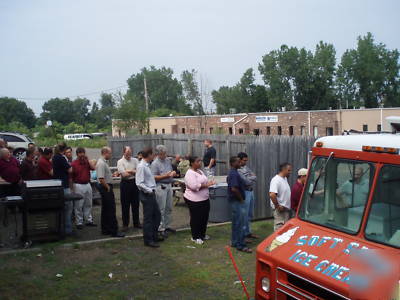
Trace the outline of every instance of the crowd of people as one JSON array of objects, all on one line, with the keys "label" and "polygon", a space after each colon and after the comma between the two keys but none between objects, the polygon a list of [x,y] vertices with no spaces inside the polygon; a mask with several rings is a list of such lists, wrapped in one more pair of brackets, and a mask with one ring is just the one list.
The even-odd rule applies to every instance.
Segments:
[{"label": "crowd of people", "polygon": [[[57,179],[61,181],[65,196],[72,193],[80,195],[81,200],[65,202],[65,234],[74,236],[73,223],[78,230],[82,230],[85,226],[96,227],[92,213],[93,193],[91,183],[94,172],[96,179],[96,184],[101,196],[101,234],[116,237],[124,237],[129,228],[131,217],[133,228],[142,229],[145,246],[156,248],[171,234],[177,232],[172,226],[173,188],[174,178],[180,177],[184,178],[185,186],[183,196],[189,210],[190,216],[191,240],[197,244],[202,244],[211,238],[206,233],[210,209],[209,188],[217,183],[214,180],[216,165],[216,151],[211,140],[204,140],[205,151],[203,157],[176,155],[172,160],[167,155],[168,149],[163,145],[159,145],[154,148],[145,148],[134,157],[131,147],[125,146],[122,150],[122,156],[117,163],[117,171],[112,173],[109,163],[112,156],[112,149],[104,146],[101,150],[101,156],[97,161],[88,159],[84,148],[79,147],[75,150],[76,158],[73,160],[73,150],[64,143],[60,143],[53,148],[40,148],[31,143],[21,164],[12,156],[5,142],[0,139],[0,179],[6,184],[1,184],[0,197],[20,194],[22,181],[35,180]],[[258,238],[251,230],[255,199],[254,192],[257,177],[248,166],[249,157],[246,153],[242,152],[230,158],[230,170],[227,177],[228,189],[228,197],[232,211],[232,227],[231,246],[248,254],[252,251],[247,245],[254,239]],[[307,173],[306,169],[299,169],[296,183],[291,190],[287,180],[292,170],[291,164],[285,163],[280,166],[279,173],[271,180],[269,193],[274,219],[275,230],[281,227],[293,214],[297,208]],[[120,177],[120,192],[122,227],[118,227],[113,177]],[[140,202],[143,210],[143,224],[140,223],[139,212]]]}]

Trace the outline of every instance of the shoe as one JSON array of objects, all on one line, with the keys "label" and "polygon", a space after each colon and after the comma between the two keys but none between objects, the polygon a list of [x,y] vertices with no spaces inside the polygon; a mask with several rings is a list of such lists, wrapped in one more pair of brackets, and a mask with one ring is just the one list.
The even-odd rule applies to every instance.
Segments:
[{"label": "shoe", "polygon": [[116,233],[111,235],[112,237],[121,238],[125,237],[125,234],[120,232],[118,232]]},{"label": "shoe", "polygon": [[134,228],[141,229],[143,229],[143,226],[140,224],[136,225],[134,225]]},{"label": "shoe", "polygon": [[79,225],[76,225],[76,228],[80,230],[81,230],[85,227],[81,224],[77,224]]},{"label": "shoe", "polygon": [[161,242],[165,240],[164,237],[160,236],[159,236],[154,240],[157,242]]},{"label": "shoe", "polygon": [[129,228],[128,226],[123,226],[121,230],[123,232],[127,232]]},{"label": "shoe", "polygon": [[176,232],[176,230],[172,228],[166,228],[166,230],[164,231],[169,232],[175,234]]},{"label": "shoe", "polygon": [[157,243],[155,242],[147,242],[149,243],[144,243],[145,246],[153,248],[157,248],[161,246]]},{"label": "shoe", "polygon": [[247,235],[246,238],[259,239],[259,236],[255,235],[251,233]]},{"label": "shoe", "polygon": [[201,239],[196,239],[196,240],[192,238],[191,237],[191,241],[195,243],[196,244],[200,245],[204,244],[204,241]]},{"label": "shoe", "polygon": [[206,234],[203,239],[204,241],[209,240],[211,239],[209,235]]},{"label": "shoe", "polygon": [[92,222],[89,222],[85,224],[86,226],[91,227],[97,227],[97,224],[96,224]]},{"label": "shoe", "polygon": [[168,233],[165,231],[159,231],[159,235],[165,239],[168,238]]}]

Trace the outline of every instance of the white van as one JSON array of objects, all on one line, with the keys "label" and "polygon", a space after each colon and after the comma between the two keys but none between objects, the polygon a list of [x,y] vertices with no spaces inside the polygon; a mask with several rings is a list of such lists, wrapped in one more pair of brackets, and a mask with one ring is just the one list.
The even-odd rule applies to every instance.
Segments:
[{"label": "white van", "polygon": [[85,133],[79,133],[77,134],[68,134],[64,135],[64,140],[76,140],[91,139],[93,138],[92,135]]}]

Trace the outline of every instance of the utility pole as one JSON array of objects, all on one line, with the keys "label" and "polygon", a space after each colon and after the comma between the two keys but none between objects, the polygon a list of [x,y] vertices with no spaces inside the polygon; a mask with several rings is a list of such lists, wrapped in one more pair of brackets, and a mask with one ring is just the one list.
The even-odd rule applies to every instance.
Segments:
[{"label": "utility pole", "polygon": [[149,98],[148,94],[147,87],[146,77],[144,75],[144,88],[145,106],[147,116],[146,127],[146,131],[148,135],[150,132],[150,128],[149,111]]}]

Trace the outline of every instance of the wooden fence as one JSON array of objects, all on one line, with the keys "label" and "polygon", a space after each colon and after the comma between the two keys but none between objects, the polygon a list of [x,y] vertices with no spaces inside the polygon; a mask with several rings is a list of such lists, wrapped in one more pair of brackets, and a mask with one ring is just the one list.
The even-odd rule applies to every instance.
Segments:
[{"label": "wooden fence", "polygon": [[299,168],[307,167],[308,157],[309,152],[315,139],[308,136],[241,136],[219,135],[184,135],[176,134],[174,135],[147,135],[116,138],[109,138],[108,142],[113,152],[112,161],[112,165],[116,165],[117,160],[122,156],[122,150],[123,146],[131,146],[135,154],[145,147],[154,147],[162,143],[167,147],[169,155],[179,154],[184,155],[188,154],[202,157],[205,149],[203,143],[204,139],[211,139],[217,152],[217,175],[226,175],[229,168],[229,158],[241,151],[246,152],[249,156],[249,161],[248,166],[254,171],[257,176],[257,182],[255,190],[255,218],[264,218],[272,216],[268,195],[269,183],[272,177],[276,175],[280,163],[287,162],[293,164],[293,174],[289,180],[291,185],[296,181],[296,173]]}]

